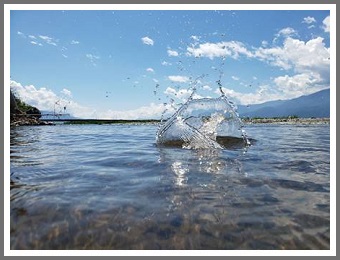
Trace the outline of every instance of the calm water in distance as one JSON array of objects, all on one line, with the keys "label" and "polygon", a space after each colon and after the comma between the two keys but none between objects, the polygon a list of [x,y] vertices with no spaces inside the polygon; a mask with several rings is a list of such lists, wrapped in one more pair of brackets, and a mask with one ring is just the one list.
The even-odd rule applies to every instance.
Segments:
[{"label": "calm water in distance", "polygon": [[193,150],[155,146],[156,124],[139,125],[114,124],[110,125],[67,125],[18,127],[11,129],[11,145],[10,172],[11,176],[10,209],[10,245],[12,249],[197,249],[255,249],[330,249],[330,125],[247,125],[245,129],[249,137],[257,140],[245,153],[242,148],[231,150],[209,149]]}]

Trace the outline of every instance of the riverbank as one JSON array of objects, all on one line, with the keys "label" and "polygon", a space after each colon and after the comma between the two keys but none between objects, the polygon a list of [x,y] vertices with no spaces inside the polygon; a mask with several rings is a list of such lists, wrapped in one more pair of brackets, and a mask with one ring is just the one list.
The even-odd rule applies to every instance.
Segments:
[{"label": "riverbank", "polygon": [[[27,115],[23,114],[21,115],[16,115],[11,118],[11,126],[34,125],[55,125],[56,122],[59,122],[63,124],[95,124],[99,125],[106,124],[156,124],[160,123],[160,120],[119,120],[111,119],[79,119],[57,120],[52,120],[48,121],[42,120],[36,117],[31,117]],[[330,118],[247,118],[242,120],[245,125],[256,124],[303,124],[307,125],[324,124],[330,124]]]},{"label": "riverbank", "polygon": [[42,121],[37,117],[30,116],[24,113],[20,114],[11,114],[10,122],[10,126],[12,127],[30,125],[54,125],[54,123],[45,121]]},{"label": "riverbank", "polygon": [[312,124],[329,124],[330,122],[330,118],[248,118],[246,119],[242,119],[245,124],[305,124],[309,125]]},{"label": "riverbank", "polygon": [[[246,124],[330,124],[330,118],[246,118],[241,120]],[[156,124],[160,123],[160,120],[130,120],[108,119],[69,119],[64,121],[62,120],[57,120],[66,124]]]}]

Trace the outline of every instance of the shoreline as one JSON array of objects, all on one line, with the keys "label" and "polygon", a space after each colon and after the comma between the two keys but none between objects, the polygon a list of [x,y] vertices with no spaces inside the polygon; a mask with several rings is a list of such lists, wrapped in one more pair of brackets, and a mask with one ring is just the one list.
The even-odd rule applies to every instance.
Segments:
[{"label": "shoreline", "polygon": [[[156,119],[138,120],[133,120],[111,119],[79,119],[57,120],[40,120],[36,118],[30,118],[26,116],[20,116],[15,118],[16,120],[11,121],[11,126],[16,126],[31,125],[29,126],[38,125],[51,125],[62,124],[68,125],[79,124],[95,124],[99,125],[106,124],[158,124],[162,121]],[[242,122],[246,125],[259,124],[280,124],[284,125],[287,124],[296,125],[300,124],[305,125],[313,125],[330,124],[330,118],[241,118]]]},{"label": "shoreline", "polygon": [[54,125],[52,122],[44,121],[41,120],[37,117],[27,115],[24,113],[21,114],[11,115],[10,121],[10,125],[11,127],[24,126],[30,126],[47,125]]},{"label": "shoreline", "polygon": [[248,119],[242,119],[245,125],[246,124],[300,124],[309,125],[314,124],[312,125],[319,124],[317,125],[324,124],[330,124],[330,118],[250,118]]}]

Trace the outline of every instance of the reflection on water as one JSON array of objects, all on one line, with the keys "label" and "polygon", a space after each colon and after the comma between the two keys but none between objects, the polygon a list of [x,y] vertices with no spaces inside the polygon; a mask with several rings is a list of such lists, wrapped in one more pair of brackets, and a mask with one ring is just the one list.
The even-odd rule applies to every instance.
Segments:
[{"label": "reflection on water", "polygon": [[242,148],[227,149],[183,149],[175,147],[161,147],[154,144],[155,125],[127,125],[71,126],[57,126],[19,127],[11,132],[11,205],[10,240],[12,249],[209,249],[330,249],[329,176],[330,172],[329,153],[329,126],[247,126],[248,136],[258,141],[245,152]]},{"label": "reflection on water", "polygon": [[[238,175],[242,170],[241,162],[235,157],[242,154],[242,150],[234,152],[235,153],[219,150],[221,149],[197,149],[186,152],[179,148],[159,148],[159,162],[168,166],[171,170],[176,181],[174,182],[181,187],[187,183],[189,176],[192,176],[195,180],[202,173],[204,177],[207,174],[223,174],[228,175],[237,173]],[[234,156],[233,160],[227,156]]]},{"label": "reflection on water", "polygon": [[174,173],[175,173],[176,177],[176,185],[181,186],[187,181],[187,177],[185,177],[185,175],[189,170],[189,168],[182,164],[182,162],[177,161],[173,163],[172,164],[171,168]]}]

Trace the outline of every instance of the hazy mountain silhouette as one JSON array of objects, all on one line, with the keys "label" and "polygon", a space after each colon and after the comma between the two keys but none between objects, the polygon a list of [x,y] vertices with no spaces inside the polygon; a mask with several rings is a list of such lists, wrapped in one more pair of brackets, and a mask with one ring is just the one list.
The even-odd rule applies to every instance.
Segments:
[{"label": "hazy mountain silhouette", "polygon": [[251,105],[247,106],[241,105],[238,106],[238,112],[241,117],[278,117],[297,116],[303,118],[307,118],[314,117],[318,118],[325,117],[330,117],[330,89],[326,89],[321,91],[311,94],[288,100],[283,100],[271,101],[260,104]]}]

